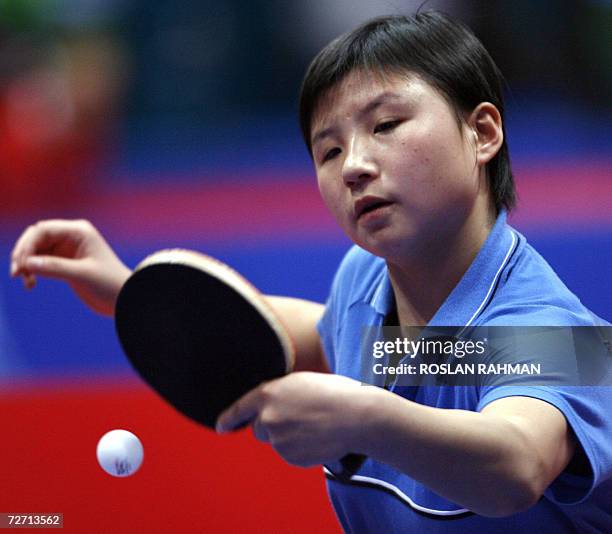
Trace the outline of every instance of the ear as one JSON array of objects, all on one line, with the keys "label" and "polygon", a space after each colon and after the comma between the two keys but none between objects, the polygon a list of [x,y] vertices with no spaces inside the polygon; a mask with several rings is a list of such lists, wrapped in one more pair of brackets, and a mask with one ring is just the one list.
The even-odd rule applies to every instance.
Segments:
[{"label": "ear", "polygon": [[502,145],[504,137],[503,136],[502,121],[501,116],[497,108],[492,104],[488,102],[482,102],[473,110],[468,119],[467,124],[473,132],[476,148],[476,156],[478,165],[484,165],[490,161],[497,153]]}]

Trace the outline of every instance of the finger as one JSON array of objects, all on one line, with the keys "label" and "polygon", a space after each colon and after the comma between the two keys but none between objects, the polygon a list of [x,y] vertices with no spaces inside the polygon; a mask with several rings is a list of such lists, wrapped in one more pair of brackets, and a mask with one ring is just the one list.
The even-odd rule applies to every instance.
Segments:
[{"label": "finger", "polygon": [[216,432],[221,433],[228,432],[239,428],[248,424],[258,415],[261,402],[260,386],[247,393],[235,402],[218,417],[216,425]]},{"label": "finger", "polygon": [[261,421],[259,417],[254,420],[252,428],[255,438],[259,441],[266,443],[270,443],[270,438],[267,430],[265,426]]},{"label": "finger", "polygon": [[26,243],[29,243],[32,239],[33,234],[35,233],[35,229],[33,225],[27,228],[21,235],[17,241],[12,251],[11,256],[11,275],[15,276],[18,274],[21,267],[21,259],[23,255],[23,252],[26,248]]},{"label": "finger", "polygon": [[31,256],[25,259],[24,269],[28,272],[24,274],[26,278],[35,274],[43,276],[65,280],[74,280],[80,278],[82,274],[82,261],[53,256]]}]

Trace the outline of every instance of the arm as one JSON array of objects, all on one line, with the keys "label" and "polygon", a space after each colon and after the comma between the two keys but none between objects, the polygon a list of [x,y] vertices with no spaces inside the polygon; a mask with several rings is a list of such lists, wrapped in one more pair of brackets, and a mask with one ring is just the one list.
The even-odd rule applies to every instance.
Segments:
[{"label": "arm", "polygon": [[369,429],[360,436],[363,452],[393,466],[420,481],[441,495],[484,516],[501,517],[527,509],[536,503],[550,484],[568,464],[574,452],[575,441],[564,417],[557,408],[541,400],[527,397],[508,397],[492,402],[480,413],[458,410],[439,409],[420,405],[382,391],[377,400],[366,408],[371,424],[363,426]]},{"label": "arm", "polygon": [[360,383],[342,376],[313,373],[293,373],[285,377],[266,383],[245,395],[219,417],[216,430],[225,433],[245,421],[252,421],[256,438],[270,443],[289,463],[304,466],[336,460],[349,453],[361,453],[392,466],[424,484],[443,497],[484,516],[503,517],[526,509],[536,503],[544,491],[566,466],[573,455],[575,443],[564,417],[555,407],[541,400],[524,397],[503,398],[493,402],[480,413],[423,406],[377,387],[363,387]]},{"label": "arm", "polygon": [[[94,311],[103,315],[112,316],[119,291],[131,273],[130,269],[121,261],[97,229],[86,220],[66,220],[57,219],[38,222],[27,228],[18,239],[11,254],[11,277],[22,276],[26,287],[32,289],[36,283],[36,276],[50,277],[60,279],[68,283],[82,301]],[[328,372],[316,327],[324,309],[323,305],[305,300],[274,296],[268,296],[267,300],[286,326],[296,346],[296,361],[295,370],[312,370]]]},{"label": "arm", "polygon": [[316,371],[329,373],[329,369],[325,358],[316,326],[323,314],[325,307],[321,304],[301,299],[276,296],[266,296],[267,301],[281,319],[289,332],[295,344],[296,354],[295,371]]}]

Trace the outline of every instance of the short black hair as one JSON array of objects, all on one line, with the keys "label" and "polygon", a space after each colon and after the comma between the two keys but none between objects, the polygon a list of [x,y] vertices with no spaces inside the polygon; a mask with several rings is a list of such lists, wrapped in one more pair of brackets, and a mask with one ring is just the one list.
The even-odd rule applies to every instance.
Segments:
[{"label": "short black hair", "polygon": [[[449,102],[460,120],[463,112],[469,112],[482,102],[491,102],[501,114],[503,128],[504,108],[501,72],[483,45],[465,25],[438,11],[426,11],[410,16],[387,16],[373,19],[334,40],[319,52],[307,69],[300,92],[300,125],[305,142],[312,157],[311,136],[312,117],[322,97],[348,74],[356,70],[363,70],[378,73],[414,73],[441,92]],[[517,202],[506,137],[504,129],[504,141],[497,154],[487,163],[487,174],[497,212],[503,208],[511,210]]]}]

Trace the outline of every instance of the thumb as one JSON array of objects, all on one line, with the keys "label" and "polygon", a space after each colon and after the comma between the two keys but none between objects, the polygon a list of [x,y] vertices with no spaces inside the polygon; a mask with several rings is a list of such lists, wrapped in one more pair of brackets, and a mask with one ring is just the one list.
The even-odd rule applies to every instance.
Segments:
[{"label": "thumb", "polygon": [[80,261],[56,256],[35,255],[27,258],[24,264],[24,266],[30,273],[48,277],[66,280],[73,280],[81,277]]}]

